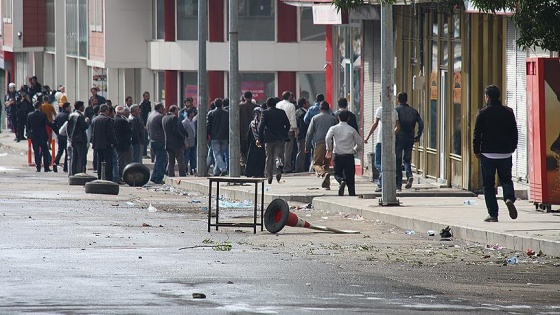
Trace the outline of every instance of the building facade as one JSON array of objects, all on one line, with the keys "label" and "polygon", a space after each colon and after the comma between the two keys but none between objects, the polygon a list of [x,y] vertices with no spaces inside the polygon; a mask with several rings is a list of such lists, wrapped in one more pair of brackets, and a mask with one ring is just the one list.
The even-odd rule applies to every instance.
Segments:
[{"label": "building facade", "polygon": [[[168,107],[190,96],[197,100],[198,42],[198,0],[191,0],[2,0],[2,25],[4,61],[7,82],[15,82],[18,86],[24,84],[29,76],[36,75],[41,83],[53,87],[65,84],[69,100],[87,100],[91,86],[99,87],[100,94],[117,104],[123,103],[126,96],[133,96],[134,102],[140,102],[143,91],[150,91],[154,100],[164,100]],[[298,8],[287,5],[279,0],[239,0],[239,45],[240,91],[251,90],[258,101],[263,102],[268,97],[280,95],[285,90],[293,91],[297,96],[313,97],[318,93],[325,93],[325,25],[313,25],[311,8]],[[207,66],[209,80],[208,93],[209,99],[227,96],[229,63],[228,26],[228,0],[208,0],[208,19]]]}]

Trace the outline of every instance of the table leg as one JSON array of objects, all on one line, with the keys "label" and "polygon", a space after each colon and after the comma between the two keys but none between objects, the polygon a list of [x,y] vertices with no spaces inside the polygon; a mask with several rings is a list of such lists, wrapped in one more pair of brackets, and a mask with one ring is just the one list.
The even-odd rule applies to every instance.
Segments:
[{"label": "table leg", "polygon": [[211,198],[212,192],[212,182],[210,179],[209,184],[209,190],[208,199],[209,197],[208,206],[208,232],[210,232],[211,226],[211,215],[212,209],[211,211],[212,196]]},{"label": "table leg", "polygon": [[264,181],[262,181],[261,184],[261,231],[263,231],[264,221],[264,186]]},{"label": "table leg", "polygon": [[257,212],[258,194],[258,183],[255,183],[254,192],[254,220],[253,224],[254,230],[254,234],[256,234],[257,224]]},{"label": "table leg", "polygon": [[218,231],[219,217],[219,191],[220,183],[218,180],[217,185],[216,203],[216,231]]}]

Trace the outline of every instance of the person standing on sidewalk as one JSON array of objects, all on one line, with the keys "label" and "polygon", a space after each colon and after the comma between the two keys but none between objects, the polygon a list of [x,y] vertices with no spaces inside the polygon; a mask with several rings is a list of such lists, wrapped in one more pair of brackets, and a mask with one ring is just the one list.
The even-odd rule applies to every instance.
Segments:
[{"label": "person standing on sidewalk", "polygon": [[206,126],[208,135],[210,136],[210,144],[213,154],[214,162],[213,176],[224,176],[228,173],[226,160],[226,153],[229,143],[229,113],[223,109],[224,104],[222,99],[218,98],[214,100],[216,108],[208,113]]},{"label": "person standing on sidewalk", "polygon": [[185,137],[187,133],[180,121],[178,120],[179,108],[175,105],[171,105],[167,114],[167,115],[162,118],[162,125],[164,130],[165,140],[165,147],[168,159],[167,172],[169,177],[175,177],[175,161],[177,161],[179,176],[184,177],[186,176],[186,172],[184,155],[185,143]]},{"label": "person standing on sidewalk", "polygon": [[498,87],[494,85],[489,85],[485,90],[485,96],[486,106],[480,109],[476,117],[473,140],[473,150],[476,157],[480,159],[481,163],[483,186],[485,201],[489,216],[483,221],[488,222],[498,222],[498,205],[496,197],[495,180],[495,174],[497,173],[503,189],[503,198],[508,209],[511,219],[516,219],[518,215],[514,202],[516,201],[512,178],[512,156],[517,147],[518,141],[518,132],[517,125],[514,113],[510,108],[503,106],[500,100],[500,91]]},{"label": "person standing on sidewalk", "polygon": [[[396,156],[396,179],[397,191],[401,191],[402,187],[402,166],[404,165],[407,181],[405,188],[407,189],[411,188],[413,181],[412,171],[411,166],[412,150],[415,142],[419,142],[421,136],[424,128],[424,123],[417,110],[411,107],[407,103],[407,93],[402,92],[397,95],[398,105],[395,109],[398,114],[398,118],[400,125],[400,129],[396,136],[395,146]],[[418,129],[416,135],[415,134],[416,124],[418,124]]]},{"label": "person standing on sidewalk", "polygon": [[284,165],[283,172],[288,173],[292,173],[294,170],[292,163],[292,159],[293,151],[295,140],[298,136],[298,132],[296,116],[296,107],[291,101],[293,94],[289,91],[284,91],[282,95],[282,100],[276,104],[276,108],[284,110],[289,120],[290,124],[290,129],[288,133],[288,137],[289,141],[285,143],[284,156]]},{"label": "person standing on sidewalk", "polygon": [[333,158],[334,164],[334,176],[339,184],[338,196],[343,196],[346,185],[350,196],[355,196],[355,167],[354,154],[362,150],[363,146],[362,140],[357,131],[352,127],[348,123],[350,115],[349,111],[344,110],[339,113],[338,117],[339,123],[329,128],[326,137],[326,158],[330,159]]},{"label": "person standing on sidewalk", "polygon": [[247,166],[247,157],[249,149],[249,144],[246,136],[249,131],[249,127],[253,118],[253,109],[259,106],[253,102],[253,96],[251,91],[245,91],[243,98],[244,99],[239,105],[239,125],[240,151],[241,155],[240,157],[241,173],[244,174]]},{"label": "person standing on sidewalk", "polygon": [[131,161],[132,129],[131,124],[128,119],[126,115],[125,107],[119,105],[116,108],[116,115],[114,118],[114,125],[116,136],[116,148],[118,160],[118,181],[122,181],[122,176],[124,169]]},{"label": "person standing on sidewalk", "polygon": [[[375,166],[379,172],[378,185],[374,192],[382,192],[382,165],[381,161],[382,151],[382,126],[381,122],[382,114],[382,105],[376,111],[374,122],[367,136],[364,141],[365,144],[367,144],[370,137],[376,129],[378,130],[377,137],[377,142],[375,148]],[[400,125],[397,112],[394,109],[392,112],[392,125],[394,125],[395,134],[398,134],[400,130]]]},{"label": "person standing on sidewalk", "polygon": [[68,147],[71,153],[70,156],[70,163],[69,176],[74,175],[78,173],[85,172],[87,161],[87,147],[88,139],[87,132],[91,120],[84,115],[84,102],[80,101],[76,101],[74,104],[74,112],[70,114],[67,127],[68,141]]},{"label": "person standing on sidewalk", "polygon": [[330,113],[330,104],[326,101],[321,101],[320,108],[321,112],[313,117],[311,120],[306,137],[306,152],[309,152],[312,144],[314,145],[313,158],[313,167],[318,177],[324,177],[322,184],[322,188],[329,190],[330,188],[330,175],[329,170],[331,159],[326,157],[325,139],[329,128],[337,124],[337,119]]},{"label": "person standing on sidewalk", "polygon": [[42,104],[39,100],[34,105],[35,111],[29,114],[27,118],[27,126],[28,138],[30,138],[32,143],[34,154],[36,169],[39,173],[41,169],[41,155],[43,159],[44,172],[51,172],[50,166],[51,160],[47,142],[48,138],[46,126],[48,126],[58,134],[56,125],[49,121],[46,114],[41,111]]},{"label": "person standing on sidewalk", "polygon": [[146,131],[144,125],[145,125],[140,116],[141,112],[139,105],[133,104],[130,109],[131,110],[131,114],[128,119],[130,123],[132,132],[131,142],[132,144],[132,162],[137,163],[142,163],[143,152],[143,148],[145,145],[145,135]]},{"label": "person standing on sidewalk", "polygon": [[305,172],[309,170],[308,160],[308,153],[305,152],[305,144],[307,132],[309,125],[305,123],[304,118],[308,110],[309,106],[309,101],[303,97],[298,100],[298,108],[296,111],[296,117],[298,132],[297,141],[297,145],[298,151],[296,157],[295,171],[298,173]]},{"label": "person standing on sidewalk", "polygon": [[[53,166],[53,171],[57,172],[58,170],[59,163],[63,153],[65,156],[63,166],[63,171],[66,172],[68,171],[68,162],[67,143],[67,139],[68,139],[67,135],[60,135],[57,137],[58,145],[58,149],[55,160]],[[62,106],[60,111],[57,115],[54,120],[56,126],[58,131],[64,124],[68,122],[69,116],[71,112],[71,103],[65,102]]]},{"label": "person standing on sidewalk", "polygon": [[[143,99],[139,106],[141,111],[141,117],[143,124],[147,131],[147,121],[151,111],[152,111],[152,106],[150,100],[150,94],[147,90],[143,94]],[[143,148],[143,158],[148,158],[147,154],[147,150],[149,141],[149,133],[145,131],[144,136],[144,142],[145,144]],[[151,157],[152,155],[152,161],[154,157],[154,152],[150,152]]]},{"label": "person standing on sidewalk", "polygon": [[282,175],[282,171],[284,163],[284,154],[285,142],[289,141],[288,134],[290,127],[290,123],[285,111],[276,108],[276,100],[273,98],[268,98],[266,102],[268,109],[263,111],[258,129],[258,140],[255,142],[257,147],[262,146],[263,142],[265,144],[266,160],[265,170],[269,185],[272,183],[274,165],[276,162],[276,176],[277,182],[280,182]]},{"label": "person standing on sidewalk", "polygon": [[165,148],[165,136],[162,121],[166,109],[162,103],[156,103],[152,112],[148,117],[146,125],[150,141],[150,154],[155,158],[154,167],[150,180],[156,184],[163,184],[165,169],[168,163]]},{"label": "person standing on sidewalk", "polygon": [[[113,163],[113,152],[117,142],[115,132],[113,119],[110,118],[109,113],[109,108],[106,104],[100,105],[100,113],[92,122],[92,132],[91,141],[93,149],[95,149],[97,156],[97,169],[98,179],[104,179],[111,182],[114,178]],[[101,164],[105,162],[104,176],[102,178],[102,169]]]}]

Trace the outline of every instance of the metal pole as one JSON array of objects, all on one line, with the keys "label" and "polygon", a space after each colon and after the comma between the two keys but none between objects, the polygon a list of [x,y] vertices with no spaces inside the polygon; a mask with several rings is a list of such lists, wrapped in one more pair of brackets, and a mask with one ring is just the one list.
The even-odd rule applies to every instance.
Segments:
[{"label": "metal pole", "polygon": [[229,73],[229,96],[230,100],[229,109],[229,121],[230,119],[229,129],[230,133],[229,138],[229,177],[240,177],[240,144],[239,121],[239,90],[240,90],[238,78],[239,72],[238,49],[238,0],[230,0],[229,3],[229,60],[230,64]]},{"label": "metal pole", "polygon": [[206,45],[208,29],[208,23],[207,0],[198,0],[198,42],[199,46],[198,75],[198,96],[197,137],[197,176],[202,177],[206,176],[207,164],[206,166],[207,149],[207,141],[206,118],[208,110],[208,100],[207,89],[208,79],[206,63]]},{"label": "metal pole", "polygon": [[382,170],[383,174],[382,187],[382,197],[379,203],[384,206],[392,206],[399,205],[399,201],[396,198],[396,173],[398,167],[396,166],[395,143],[393,116],[394,106],[393,96],[394,94],[394,62],[393,39],[393,12],[391,4],[383,4],[381,8],[381,22],[382,26],[381,37],[381,44],[382,48],[381,55],[381,70],[382,74],[381,78],[382,94],[382,153]]}]

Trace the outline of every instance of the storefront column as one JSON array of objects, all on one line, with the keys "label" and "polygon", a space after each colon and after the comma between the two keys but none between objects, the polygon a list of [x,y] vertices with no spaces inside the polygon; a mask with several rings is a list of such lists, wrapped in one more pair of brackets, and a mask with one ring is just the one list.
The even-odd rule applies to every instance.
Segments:
[{"label": "storefront column", "polygon": [[333,90],[333,70],[339,70],[333,68],[339,65],[333,65],[333,30],[331,25],[326,25],[326,36],[325,40],[326,48],[326,67],[325,72],[326,79],[325,94],[325,98],[332,106]]},{"label": "storefront column", "polygon": [[299,96],[296,90],[296,72],[292,72],[284,71],[282,72],[278,72],[278,94],[280,98],[282,97],[282,93],[285,91],[289,91],[293,93],[298,97],[300,97]]},{"label": "storefront column", "polygon": [[178,82],[177,77],[177,70],[165,70],[164,80],[165,84],[165,105],[167,109],[172,105],[177,105],[177,96],[178,90],[177,86]]},{"label": "storefront column", "polygon": [[222,71],[208,71],[208,86],[209,102],[213,101],[216,98],[223,98],[224,96],[224,72]]}]

